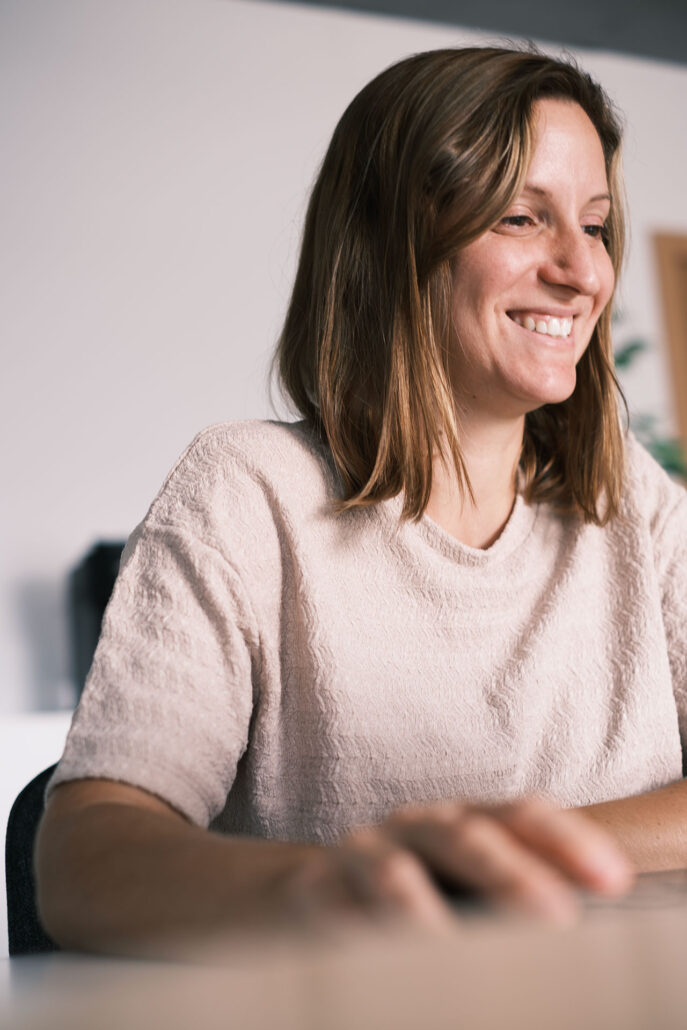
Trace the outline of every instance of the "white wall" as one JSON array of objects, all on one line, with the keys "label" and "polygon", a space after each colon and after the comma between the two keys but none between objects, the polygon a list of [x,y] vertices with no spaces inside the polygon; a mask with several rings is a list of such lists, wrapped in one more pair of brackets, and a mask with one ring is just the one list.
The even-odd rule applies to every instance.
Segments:
[{"label": "white wall", "polygon": [[[3,352],[0,402],[3,494],[0,570],[0,712],[67,707],[71,704],[63,597],[66,572],[95,538],[124,537],[141,517],[170,465],[197,429],[213,421],[271,414],[264,385],[269,357],[288,295],[307,190],[334,124],[357,89],[385,65],[413,51],[486,39],[475,32],[291,5],[213,0],[0,0],[0,131],[3,185],[0,202]],[[683,112],[687,95],[687,69],[597,53],[578,55],[623,107],[628,119],[628,182],[634,217],[634,250],[628,273],[623,334],[644,333],[660,347],[661,331],[648,235],[656,228],[687,229],[687,196],[679,170],[687,167]],[[640,365],[628,390],[634,406],[671,412],[660,350]]]}]

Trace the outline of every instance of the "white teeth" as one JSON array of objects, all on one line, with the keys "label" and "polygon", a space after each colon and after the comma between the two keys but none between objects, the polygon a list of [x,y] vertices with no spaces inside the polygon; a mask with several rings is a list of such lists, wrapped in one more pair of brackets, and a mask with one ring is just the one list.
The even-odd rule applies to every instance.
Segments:
[{"label": "white teeth", "polygon": [[547,319],[542,317],[536,318],[530,315],[514,314],[512,317],[515,322],[530,331],[535,331],[540,334],[547,335],[553,337],[568,337],[572,330],[573,321],[572,317],[568,318],[562,318],[552,317]]}]

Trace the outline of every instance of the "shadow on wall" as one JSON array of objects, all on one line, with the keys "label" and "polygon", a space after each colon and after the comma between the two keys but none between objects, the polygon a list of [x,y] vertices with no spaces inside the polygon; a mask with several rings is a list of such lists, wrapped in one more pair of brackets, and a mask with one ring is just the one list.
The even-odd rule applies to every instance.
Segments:
[{"label": "shadow on wall", "polygon": [[29,694],[26,707],[33,711],[68,709],[75,705],[77,698],[70,662],[67,609],[66,605],[67,585],[64,578],[36,578],[18,583],[16,587],[16,608],[19,632],[25,641],[29,664],[27,675]]}]

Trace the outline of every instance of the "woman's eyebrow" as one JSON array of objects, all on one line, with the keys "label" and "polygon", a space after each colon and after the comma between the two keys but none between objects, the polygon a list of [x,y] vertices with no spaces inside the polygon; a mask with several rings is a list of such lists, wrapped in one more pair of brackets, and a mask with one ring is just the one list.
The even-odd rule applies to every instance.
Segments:
[{"label": "woman's eyebrow", "polygon": [[[540,196],[551,197],[551,191],[543,187],[532,184],[524,184],[522,192],[525,193],[532,193]],[[608,192],[604,192],[595,195],[589,198],[588,203],[599,201],[605,201],[612,202],[612,195]]]}]

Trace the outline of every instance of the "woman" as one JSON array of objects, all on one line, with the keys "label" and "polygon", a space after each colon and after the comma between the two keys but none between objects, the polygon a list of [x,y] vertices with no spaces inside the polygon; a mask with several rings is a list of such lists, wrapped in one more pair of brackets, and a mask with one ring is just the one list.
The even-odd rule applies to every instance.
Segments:
[{"label": "woman", "polygon": [[448,918],[437,879],[477,889],[494,901],[567,920],[575,910],[575,888],[622,894],[636,871],[683,866],[687,855],[687,792],[681,778],[681,734],[687,727],[687,497],[620,428],[611,353],[610,304],[623,246],[618,123],[602,90],[575,67],[532,52],[469,48],[421,54],[390,68],[358,94],[336,130],[311,197],[295,288],[277,354],[281,380],[304,421],[216,426],[198,437],[177,464],[128,546],[89,681],[53,784],[37,850],[41,909],[47,928],[63,945],[130,952],[167,940],[257,921],[335,912],[400,913],[434,924]]}]

